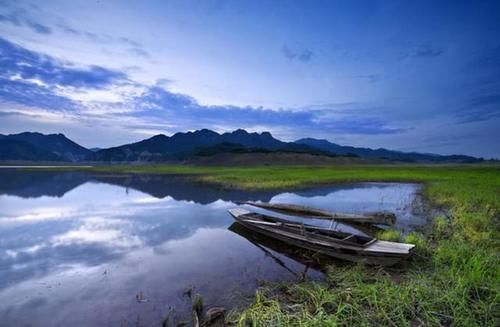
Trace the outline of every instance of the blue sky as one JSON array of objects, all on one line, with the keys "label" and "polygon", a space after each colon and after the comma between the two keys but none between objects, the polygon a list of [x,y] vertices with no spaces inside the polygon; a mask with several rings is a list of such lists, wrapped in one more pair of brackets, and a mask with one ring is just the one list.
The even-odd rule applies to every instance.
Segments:
[{"label": "blue sky", "polygon": [[459,153],[488,157],[500,157],[500,24],[500,1],[213,1],[0,1],[0,133],[15,133],[28,130],[49,133],[61,132],[81,144],[90,147],[119,145],[161,133],[169,135],[179,131],[209,128],[220,132],[243,128],[252,131],[269,131],[278,138],[291,141],[303,137],[324,138],[340,144],[448,154]]}]

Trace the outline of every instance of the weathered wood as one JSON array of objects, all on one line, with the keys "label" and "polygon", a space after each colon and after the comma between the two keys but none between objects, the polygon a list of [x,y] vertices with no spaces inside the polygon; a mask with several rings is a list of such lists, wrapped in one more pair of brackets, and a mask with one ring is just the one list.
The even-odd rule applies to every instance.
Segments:
[{"label": "weathered wood", "polygon": [[205,317],[203,321],[203,325],[206,326],[215,326],[218,321],[220,323],[216,325],[224,325],[224,321],[226,310],[224,307],[213,307],[208,309],[205,315]]},{"label": "weathered wood", "polygon": [[237,221],[235,221],[232,225],[228,227],[228,230],[242,237],[261,250],[268,256],[272,258],[274,261],[292,274],[300,279],[302,277],[302,273],[298,270],[296,266],[287,266],[288,262],[283,261],[279,254],[291,259],[295,262],[302,264],[305,268],[309,267],[321,271],[326,271],[325,269],[327,265],[331,264],[331,257],[326,256],[316,252],[307,250],[276,239],[256,232],[246,227]]},{"label": "weathered wood", "polygon": [[386,212],[379,212],[364,214],[359,214],[341,213],[299,205],[280,203],[254,202],[253,201],[243,201],[238,204],[245,204],[257,207],[282,213],[304,217],[307,217],[319,219],[326,219],[331,220],[331,219],[348,222],[371,224],[377,224],[392,225],[396,222],[396,217],[394,213]]},{"label": "weathered wood", "polygon": [[361,262],[369,264],[392,265],[404,258],[408,257],[414,245],[394,242],[382,241],[369,237],[352,234],[323,228],[311,225],[298,223],[245,210],[240,208],[228,210],[236,221],[249,229],[262,234],[288,243],[300,247],[334,257],[352,261]]}]

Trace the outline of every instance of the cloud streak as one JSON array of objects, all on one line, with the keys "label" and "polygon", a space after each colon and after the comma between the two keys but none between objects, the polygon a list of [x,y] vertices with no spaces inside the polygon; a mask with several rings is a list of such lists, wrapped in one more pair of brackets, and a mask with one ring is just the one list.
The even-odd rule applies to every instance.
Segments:
[{"label": "cloud streak", "polygon": [[427,42],[424,42],[411,49],[400,57],[400,60],[411,59],[411,58],[416,59],[428,59],[435,58],[441,56],[445,52],[443,48],[439,47]]},{"label": "cloud streak", "polygon": [[78,68],[74,64],[62,62],[51,57],[34,52],[26,49],[8,41],[0,38],[0,63],[3,69],[0,73],[0,77],[5,80],[29,80],[53,86],[57,85],[62,86],[70,86],[80,88],[99,88],[127,79],[124,73],[107,69],[99,66],[93,66],[82,68]]},{"label": "cloud streak", "polygon": [[466,77],[463,87],[465,96],[463,103],[456,112],[460,124],[485,121],[500,117],[500,46],[495,46],[487,50],[480,56],[469,62],[464,68],[463,73]]},{"label": "cloud streak", "polygon": [[414,55],[416,57],[437,57],[443,54],[444,50],[439,48],[434,47],[429,44],[422,44],[415,50]]},{"label": "cloud streak", "polygon": [[[164,80],[159,80],[156,85],[141,85],[132,81],[125,73],[98,66],[79,67],[69,62],[62,62],[54,58],[24,48],[4,39],[0,39],[0,63],[5,69],[0,75],[0,98],[5,101],[35,108],[42,108],[53,112],[62,111],[67,115],[80,119],[120,122],[130,127],[145,130],[158,130],[163,125],[170,129],[183,130],[198,128],[225,128],[230,131],[236,127],[249,128],[253,126],[267,126],[271,128],[310,129],[327,129],[332,132],[351,134],[364,134],[369,135],[402,133],[404,129],[389,126],[381,120],[370,117],[355,116],[343,113],[332,115],[333,107],[325,107],[306,110],[267,109],[261,107],[222,105],[213,106],[200,104],[194,98],[187,95],[172,92],[166,89]],[[113,101],[90,99],[88,94],[93,92],[99,94],[99,98],[103,97],[100,92],[115,92]],[[135,88],[136,95],[131,97],[116,93],[119,88]]]},{"label": "cloud streak", "polygon": [[0,13],[0,23],[7,24],[16,27],[25,27],[42,36],[48,36],[56,32],[62,32],[70,35],[74,37],[77,36],[88,40],[95,43],[109,44],[111,43],[126,46],[129,53],[138,57],[147,58],[151,57],[148,51],[146,51],[141,43],[128,37],[117,37],[106,34],[96,33],[75,28],[62,19],[57,20],[51,24],[42,23],[37,19],[44,16],[42,11],[36,6],[24,7],[22,4],[11,3],[7,4],[3,4],[5,13]]},{"label": "cloud streak", "polygon": [[133,101],[134,108],[133,115],[137,117],[145,116],[175,123],[182,129],[188,129],[209,127],[224,124],[230,130],[239,127],[243,128],[257,125],[286,127],[292,129],[326,129],[333,133],[356,134],[372,135],[377,134],[393,134],[405,132],[406,128],[392,127],[380,119],[369,117],[355,116],[343,113],[338,115],[332,115],[333,108],[325,106],[321,109],[302,111],[280,109],[274,110],[262,108],[230,106],[208,106],[199,104],[194,98],[185,95],[173,93],[160,87],[154,86],[149,88]]},{"label": "cloud streak", "polygon": [[353,76],[353,78],[362,80],[366,81],[370,83],[376,83],[388,77],[386,75],[378,74],[360,74],[362,75],[357,75]]},{"label": "cloud streak", "polygon": [[285,58],[289,59],[290,60],[298,60],[302,62],[306,63],[312,60],[314,53],[311,49],[306,48],[297,50],[291,48],[287,45],[283,45],[281,49],[281,51]]},{"label": "cloud streak", "polygon": [[47,26],[37,22],[27,17],[22,14],[0,14],[0,22],[10,24],[18,27],[25,26],[31,29],[35,32],[39,34],[43,34],[47,35],[52,33],[52,29]]},{"label": "cloud streak", "polygon": [[476,122],[485,121],[495,118],[500,117],[500,93],[487,93],[474,96],[467,99],[466,103],[459,111],[457,115],[459,119],[459,123],[472,123]]}]

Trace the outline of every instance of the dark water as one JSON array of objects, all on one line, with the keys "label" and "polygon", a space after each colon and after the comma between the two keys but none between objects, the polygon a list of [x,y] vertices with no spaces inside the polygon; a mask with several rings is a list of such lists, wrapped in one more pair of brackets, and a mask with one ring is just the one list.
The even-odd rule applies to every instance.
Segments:
[{"label": "dark water", "polygon": [[191,300],[184,293],[189,288],[202,295],[206,306],[220,305],[228,308],[243,303],[251,296],[261,280],[293,280],[304,274],[311,279],[321,279],[320,268],[286,246],[256,239],[237,226],[227,212],[237,200],[255,200],[298,203],[346,212],[393,210],[398,216],[397,228],[407,232],[425,223],[424,217],[413,209],[419,208],[418,184],[368,183],[286,192],[255,192],[229,191],[189,182],[182,177],[133,175],[95,175],[71,172],[57,173],[2,170],[0,176],[0,326],[157,326],[169,312],[179,319],[188,318]]}]

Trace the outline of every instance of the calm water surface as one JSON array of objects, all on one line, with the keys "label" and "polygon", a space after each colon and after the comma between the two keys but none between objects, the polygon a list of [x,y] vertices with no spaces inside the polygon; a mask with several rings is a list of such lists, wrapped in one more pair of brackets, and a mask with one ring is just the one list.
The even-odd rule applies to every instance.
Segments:
[{"label": "calm water surface", "polygon": [[[419,186],[414,184],[384,183],[365,183],[287,192],[254,192],[228,191],[189,182],[181,177],[170,176],[122,175],[95,175],[73,172],[59,173],[1,170],[0,178],[0,325],[11,326],[158,326],[171,310],[171,316],[181,320],[189,316],[191,299],[184,293],[189,288],[202,295],[206,306],[224,306],[228,308],[246,303],[261,280],[292,280],[305,271],[308,279],[319,279],[323,276],[318,267],[310,268],[302,258],[286,247],[257,242],[236,226],[227,211],[238,200],[255,200],[296,203],[347,212],[362,212],[380,210],[393,210],[398,216],[397,228],[405,233],[426,223],[424,215],[414,209],[420,208]],[[353,230],[347,226],[335,226],[342,229]]]}]

